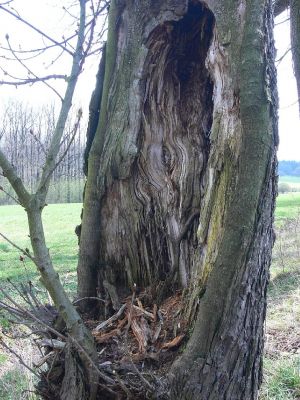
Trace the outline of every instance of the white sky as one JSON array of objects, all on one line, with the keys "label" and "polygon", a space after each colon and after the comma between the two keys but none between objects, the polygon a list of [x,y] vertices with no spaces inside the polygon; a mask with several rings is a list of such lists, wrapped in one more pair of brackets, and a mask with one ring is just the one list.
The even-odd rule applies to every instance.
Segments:
[{"label": "white sky", "polygon": [[[300,160],[300,128],[299,109],[297,99],[298,99],[295,78],[293,72],[291,56],[290,50],[288,53],[279,64],[277,68],[278,76],[279,106],[279,128],[280,142],[278,154],[279,160]],[[277,60],[290,48],[289,23],[287,22],[275,26],[275,41],[277,49]],[[276,19],[276,23],[286,20],[288,16],[287,12],[285,12]]]},{"label": "white sky", "polygon": [[[13,5],[22,17],[57,41],[61,41],[63,36],[67,37],[73,34],[77,27],[73,19],[62,8],[63,4],[66,6],[79,3],[73,0],[14,0]],[[47,39],[43,39],[40,35],[16,20],[11,16],[0,10],[0,45],[7,47],[5,35],[9,33],[9,40],[13,48],[31,49],[44,46],[50,43]],[[2,105],[10,98],[21,100],[31,105],[36,106],[54,102],[60,102],[59,98],[42,83],[36,83],[31,86],[0,86],[1,90],[0,95]],[[39,76],[54,74],[64,74],[69,75],[71,67],[72,57],[66,53],[62,56],[51,66],[51,62],[62,52],[58,49],[48,51],[44,56],[27,61],[27,65]],[[95,56],[88,59],[85,65],[83,74],[80,77],[75,94],[75,98],[74,103],[76,107],[83,107],[86,117],[88,114],[88,106],[90,97],[95,85],[95,79],[98,67],[99,60],[99,56]],[[19,77],[26,77],[27,73],[26,70],[15,62],[9,63],[0,58],[0,65],[5,67],[8,72]],[[65,89],[65,83],[62,81],[51,81],[51,83],[63,96]],[[75,14],[78,13],[78,7],[71,7],[69,11]],[[0,80],[5,80],[6,78],[0,70]]]},{"label": "white sky", "polygon": [[[279,116],[279,125],[280,143],[278,155],[280,160],[300,160],[300,122],[298,111],[296,85],[292,67],[290,51],[278,66],[278,84],[280,101]],[[59,41],[63,35],[67,36],[75,30],[74,22],[67,13],[63,11],[62,6],[77,3],[72,0],[14,0],[14,6],[24,18]],[[41,40],[40,36],[1,11],[0,16],[0,45],[6,46],[5,34],[9,34],[11,44],[17,49],[19,45],[24,49],[30,49],[48,42]],[[15,98],[36,106],[55,101],[56,96],[40,83],[29,87],[1,87],[0,95],[1,103],[5,104],[9,98]],[[99,56],[90,59],[85,66],[85,70],[79,81],[75,96],[76,107],[82,107],[87,118],[89,99],[95,84],[95,78],[99,60]],[[62,56],[52,67],[48,65],[58,54],[56,50],[40,61],[33,59],[28,65],[39,74],[43,71],[45,76],[52,73],[69,74],[71,60],[69,55]],[[288,22],[276,25],[275,36],[278,58],[290,47],[289,29]],[[24,69],[17,67],[13,67],[4,60],[0,58],[0,65],[16,75],[24,75]],[[61,82],[56,82],[55,87],[63,94],[64,88]],[[287,13],[283,13],[276,22],[287,19]],[[0,72],[0,80],[5,79],[2,72]],[[69,10],[76,13],[76,7]]]}]

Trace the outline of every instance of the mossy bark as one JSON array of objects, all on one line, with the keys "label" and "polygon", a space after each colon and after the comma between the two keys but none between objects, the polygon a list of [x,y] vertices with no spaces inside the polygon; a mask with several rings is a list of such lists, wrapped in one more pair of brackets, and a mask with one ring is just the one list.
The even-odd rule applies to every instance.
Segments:
[{"label": "mossy bark", "polygon": [[[173,381],[171,394],[174,399],[255,399],[261,377],[260,365],[263,343],[263,326],[266,302],[266,290],[273,238],[272,226],[276,188],[277,104],[272,31],[272,4],[266,0],[152,1],[112,1],[111,31],[107,45],[106,89],[103,93],[98,129],[90,152],[80,252],[86,256],[79,261],[79,296],[95,295],[97,285],[100,292],[111,297],[113,307],[117,307],[119,297],[129,291],[134,283],[140,288],[150,287],[155,302],[178,288],[183,288],[186,298],[186,315],[194,329],[186,350],[173,367],[170,376]],[[87,263],[91,246],[93,263]]]},{"label": "mossy bark", "polygon": [[297,87],[298,98],[299,114],[300,116],[300,0],[290,0],[290,15],[291,37],[291,44],[293,64],[294,70],[294,74],[296,79]]}]

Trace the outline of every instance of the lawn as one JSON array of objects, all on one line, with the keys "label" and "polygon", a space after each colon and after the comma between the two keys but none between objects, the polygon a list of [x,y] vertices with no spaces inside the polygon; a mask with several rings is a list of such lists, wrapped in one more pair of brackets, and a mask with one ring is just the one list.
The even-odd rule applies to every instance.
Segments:
[{"label": "lawn", "polygon": [[[74,232],[75,226],[80,223],[81,203],[75,203],[71,204],[52,204],[47,206],[43,214],[44,225],[47,244],[55,266],[57,270],[66,280],[65,284],[67,289],[74,290],[78,251],[77,238]],[[19,261],[20,252],[0,237],[0,281],[4,281],[9,278],[17,282],[27,280],[37,281],[38,277],[35,266],[31,261],[27,259],[23,262]],[[31,248],[28,232],[26,213],[22,207],[16,205],[14,206],[0,206],[0,231],[12,241],[22,248]]]},{"label": "lawn", "polygon": [[291,192],[289,193],[281,194],[277,197],[276,206],[276,221],[282,221],[283,219],[290,218],[294,218],[300,216],[300,193],[296,192]]}]

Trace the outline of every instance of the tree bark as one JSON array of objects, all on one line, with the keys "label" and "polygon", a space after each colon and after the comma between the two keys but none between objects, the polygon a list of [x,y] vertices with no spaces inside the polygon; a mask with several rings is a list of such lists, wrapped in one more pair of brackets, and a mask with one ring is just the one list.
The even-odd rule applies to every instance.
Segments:
[{"label": "tree bark", "polygon": [[139,288],[150,287],[156,302],[179,288],[185,289],[186,315],[194,329],[184,353],[176,362],[170,373],[172,399],[256,399],[261,379],[261,361],[268,275],[273,237],[272,225],[276,190],[277,100],[274,62],[272,2],[258,0],[233,2],[228,0],[186,1],[166,0],[149,2],[113,1],[110,12],[110,26],[106,54],[106,63],[99,122],[89,155],[80,247],[79,272],[79,297],[93,296],[97,289],[110,295],[113,304],[136,283]]},{"label": "tree bark", "polygon": [[291,39],[292,57],[293,61],[294,73],[296,79],[297,87],[298,98],[299,116],[300,114],[300,100],[299,102],[300,96],[300,0],[291,0],[290,9],[290,19]]},{"label": "tree bark", "polygon": [[275,17],[279,15],[286,10],[287,10],[290,5],[290,0],[276,0],[274,3],[274,15]]}]

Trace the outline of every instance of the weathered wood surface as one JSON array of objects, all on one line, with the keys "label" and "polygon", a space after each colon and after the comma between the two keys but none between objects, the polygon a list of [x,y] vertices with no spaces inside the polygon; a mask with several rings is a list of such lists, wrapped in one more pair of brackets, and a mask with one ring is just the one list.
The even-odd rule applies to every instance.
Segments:
[{"label": "weathered wood surface", "polygon": [[172,371],[176,384],[172,384],[172,399],[256,399],[261,377],[261,360],[268,274],[273,237],[272,224],[276,186],[277,105],[272,28],[271,1],[249,1],[209,0],[205,2],[168,0],[139,2],[117,1],[112,3],[101,111],[97,131],[89,156],[89,171],[83,219],[81,245],[79,293],[81,297],[105,290],[103,282],[110,282],[120,297],[136,284],[140,287],[151,286],[153,296],[166,295],[175,288],[184,287],[187,301],[186,314],[192,320],[197,316],[194,331],[186,350]]}]

